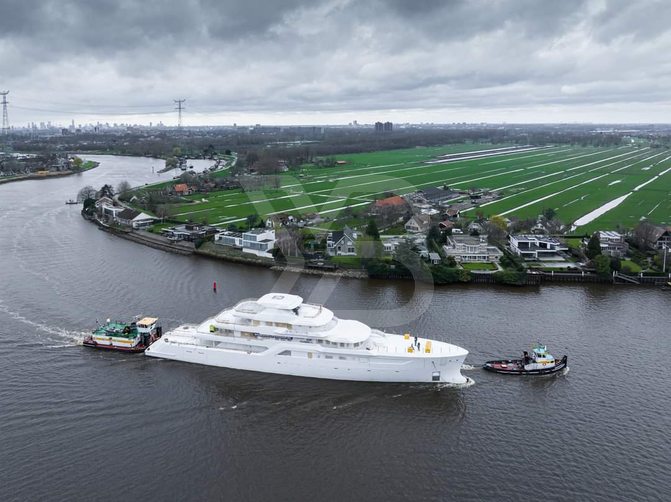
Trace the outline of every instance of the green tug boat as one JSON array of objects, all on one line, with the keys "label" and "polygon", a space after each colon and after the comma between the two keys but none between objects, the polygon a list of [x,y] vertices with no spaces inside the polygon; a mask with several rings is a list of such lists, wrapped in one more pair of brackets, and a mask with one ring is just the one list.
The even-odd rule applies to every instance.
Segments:
[{"label": "green tug boat", "polygon": [[87,347],[106,350],[110,350],[135,353],[142,352],[162,335],[162,328],[157,325],[158,318],[137,316],[135,320],[128,322],[107,320],[104,324],[100,325],[89,335],[84,338],[83,345]]}]

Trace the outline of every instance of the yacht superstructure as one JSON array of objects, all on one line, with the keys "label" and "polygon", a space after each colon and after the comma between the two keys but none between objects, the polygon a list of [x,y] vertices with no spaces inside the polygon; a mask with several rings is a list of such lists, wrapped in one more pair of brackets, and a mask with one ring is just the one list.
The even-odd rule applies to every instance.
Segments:
[{"label": "yacht superstructure", "polygon": [[359,321],[338,319],[329,308],[304,302],[300,296],[281,293],[269,293],[256,300],[245,300],[198,325],[183,325],[166,333],[144,352],[149,356],[229,368],[307,377],[357,381],[398,382],[427,382],[463,384],[469,382],[459,371],[468,353],[464,348],[444,342],[406,335],[388,334],[370,327]]}]

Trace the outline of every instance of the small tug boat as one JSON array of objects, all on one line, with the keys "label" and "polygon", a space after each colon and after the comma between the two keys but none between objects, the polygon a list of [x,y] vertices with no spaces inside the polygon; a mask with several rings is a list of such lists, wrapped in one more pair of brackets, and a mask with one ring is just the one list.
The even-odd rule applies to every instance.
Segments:
[{"label": "small tug boat", "polygon": [[564,355],[561,360],[555,359],[552,355],[547,352],[546,346],[539,343],[532,350],[531,355],[525,350],[522,358],[513,360],[499,360],[489,361],[484,364],[484,369],[490,371],[503,374],[522,375],[547,375],[559,372],[567,368],[567,355]]},{"label": "small tug boat", "polygon": [[76,201],[71,199],[67,201],[64,203],[67,205],[76,205],[79,203]]},{"label": "small tug boat", "polygon": [[162,334],[162,328],[157,325],[158,318],[148,317],[140,318],[137,316],[132,322],[128,323],[120,321],[112,321],[108,319],[105,324],[99,326],[89,335],[84,338],[83,345],[88,347],[101,349],[135,353],[142,352],[152,343],[160,338]]}]

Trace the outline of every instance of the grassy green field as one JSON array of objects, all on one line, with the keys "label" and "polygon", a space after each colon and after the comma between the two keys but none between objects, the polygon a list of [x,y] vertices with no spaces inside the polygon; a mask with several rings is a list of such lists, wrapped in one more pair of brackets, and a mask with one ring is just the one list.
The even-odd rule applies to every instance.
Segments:
[{"label": "grassy green field", "polygon": [[188,196],[192,202],[179,205],[174,210],[176,219],[202,221],[221,226],[242,221],[249,215],[256,213],[264,217],[281,213],[294,214],[317,213],[330,217],[339,216],[346,207],[351,211],[364,211],[372,201],[388,192],[407,194],[420,188],[447,185],[454,189],[486,188],[501,192],[501,198],[464,212],[465,217],[475,217],[480,210],[485,216],[497,214],[525,218],[538,216],[545,208],[553,208],[564,223],[573,223],[607,203],[622,197],[620,205],[577,227],[578,234],[599,229],[615,229],[619,225],[633,227],[643,216],[658,224],[671,221],[671,151],[641,147],[603,148],[553,147],[524,152],[507,153],[491,157],[432,164],[425,162],[443,154],[497,148],[505,145],[468,144],[445,147],[422,148],[336,156],[337,160],[346,160],[347,164],[330,168],[308,167],[280,175],[280,188],[246,192],[234,190]]},{"label": "grassy green field", "polygon": [[495,264],[491,263],[475,262],[470,263],[462,263],[461,265],[465,270],[474,271],[490,271],[497,270],[497,266]]}]

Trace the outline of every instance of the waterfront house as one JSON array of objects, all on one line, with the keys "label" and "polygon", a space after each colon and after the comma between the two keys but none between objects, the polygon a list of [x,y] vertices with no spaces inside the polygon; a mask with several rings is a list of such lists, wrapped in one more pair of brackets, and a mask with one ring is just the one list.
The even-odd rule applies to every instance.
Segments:
[{"label": "waterfront house", "polygon": [[110,198],[106,196],[104,196],[96,200],[95,204],[95,208],[98,209],[105,205],[112,206],[114,205],[114,201]]},{"label": "waterfront house", "polygon": [[194,224],[183,224],[161,230],[161,234],[168,238],[170,241],[184,241],[193,242],[199,240],[203,240],[218,233],[219,229],[211,226]]},{"label": "waterfront house", "polygon": [[516,235],[512,234],[509,237],[509,246],[512,251],[526,260],[555,260],[561,258],[559,253],[568,250],[567,246],[557,239],[552,237],[540,235],[520,234]]},{"label": "waterfront house", "polygon": [[404,225],[406,231],[413,233],[417,233],[424,232],[428,231],[430,224],[430,216],[423,214],[416,214],[411,217]]},{"label": "waterfront house", "polygon": [[599,236],[601,251],[602,254],[622,258],[627,254],[629,247],[623,235],[614,231],[598,231]]},{"label": "waterfront house", "polygon": [[214,237],[214,243],[219,245],[233,247],[237,248],[242,249],[242,233],[235,231],[227,231],[218,232]]},{"label": "waterfront house", "polygon": [[498,262],[503,254],[501,250],[494,246],[488,244],[486,235],[475,236],[465,235],[453,235],[447,237],[447,241],[443,248],[446,255],[451,256],[459,263],[480,262]]},{"label": "waterfront house", "polygon": [[654,225],[654,229],[651,233],[650,237],[649,242],[650,247],[657,249],[671,249],[671,226],[659,225]]},{"label": "waterfront house", "polygon": [[96,210],[101,216],[103,219],[108,218],[115,220],[118,214],[122,212],[125,208],[122,206],[117,206],[111,198],[104,196],[97,200],[95,204]]},{"label": "waterfront house", "polygon": [[144,212],[140,212],[130,220],[130,226],[134,229],[140,229],[148,227],[154,224],[158,219]]},{"label": "waterfront house", "polygon": [[138,216],[141,212],[128,208],[124,208],[123,210],[117,213],[114,217],[114,221],[118,224],[123,226],[132,227],[132,222],[134,218]]},{"label": "waterfront house", "polygon": [[380,237],[382,245],[383,252],[388,255],[393,255],[398,247],[401,243],[406,241],[406,239],[402,237],[396,237],[382,236]]},{"label": "waterfront house", "polygon": [[272,258],[272,250],[276,245],[276,237],[275,230],[271,228],[255,228],[246,232],[224,231],[217,233],[214,238],[215,244],[236,248],[244,252],[267,258]]},{"label": "waterfront house", "polygon": [[357,233],[347,226],[343,230],[330,232],[327,235],[327,254],[331,256],[357,256],[355,244],[357,237]]},{"label": "waterfront house", "polygon": [[275,229],[259,228],[255,228],[243,233],[241,243],[243,252],[254,254],[261,257],[272,258],[271,252],[275,245]]},{"label": "waterfront house", "polygon": [[434,252],[429,252],[428,255],[429,260],[431,264],[436,265],[440,263],[441,262],[441,258],[439,254]]}]

